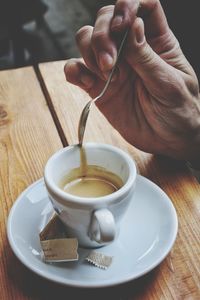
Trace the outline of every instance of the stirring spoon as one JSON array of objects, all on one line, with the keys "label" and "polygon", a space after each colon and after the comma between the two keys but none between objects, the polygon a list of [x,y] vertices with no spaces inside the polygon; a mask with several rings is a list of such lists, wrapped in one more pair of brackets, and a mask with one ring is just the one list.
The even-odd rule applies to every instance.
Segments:
[{"label": "stirring spoon", "polygon": [[107,89],[111,81],[118,64],[119,58],[125,41],[128,33],[128,30],[127,30],[124,35],[121,42],[119,47],[117,56],[116,61],[110,73],[107,81],[103,89],[99,95],[93,99],[90,100],[85,106],[81,114],[78,126],[78,135],[79,145],[82,146],[84,134],[85,133],[86,125],[88,117],[91,107],[91,105],[97,101],[97,100],[103,96]]}]

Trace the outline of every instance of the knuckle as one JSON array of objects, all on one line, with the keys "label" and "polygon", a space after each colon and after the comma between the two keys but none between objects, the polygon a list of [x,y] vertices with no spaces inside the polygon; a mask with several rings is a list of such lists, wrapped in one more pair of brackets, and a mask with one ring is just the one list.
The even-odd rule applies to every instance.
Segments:
[{"label": "knuckle", "polygon": [[178,74],[174,73],[174,74],[168,77],[166,81],[167,81],[168,85],[168,90],[167,92],[172,99],[175,106],[180,107],[178,106],[182,106],[186,99],[188,94],[184,80]]},{"label": "knuckle", "polygon": [[68,71],[71,66],[72,64],[73,66],[73,63],[74,59],[68,59],[64,66],[64,71],[66,75]]},{"label": "knuckle", "polygon": [[198,97],[199,93],[199,84],[197,78],[191,77],[187,79],[186,80],[186,85],[189,93],[195,97]]},{"label": "knuckle", "polygon": [[134,47],[136,47],[136,53],[138,52],[138,55],[136,54],[136,59],[137,63],[142,65],[146,65],[149,64],[147,65],[153,64],[154,60],[154,54],[151,50],[151,48],[146,44],[148,43],[140,44],[140,45],[138,44]]},{"label": "knuckle", "polygon": [[98,30],[94,32],[92,36],[91,43],[92,41],[93,46],[98,46],[102,44],[105,39],[105,34],[104,30]]},{"label": "knuckle", "polygon": [[133,12],[137,13],[136,12],[139,6],[140,2],[139,0],[121,0],[117,2],[116,7],[116,12],[120,13],[121,12],[126,12],[128,13]]},{"label": "knuckle", "polygon": [[97,18],[105,14],[108,14],[113,13],[114,9],[114,5],[106,5],[108,6],[104,6],[100,8],[97,14]]},{"label": "knuckle", "polygon": [[74,58],[70,58],[69,60],[68,58],[65,64],[64,68],[67,68],[71,66],[72,65],[76,64],[78,60],[79,59]]},{"label": "knuckle", "polygon": [[82,40],[86,38],[86,36],[87,38],[89,33],[92,29],[92,26],[87,25],[85,26],[84,26],[78,30],[75,37],[76,39],[77,44],[80,44]]},{"label": "knuckle", "polygon": [[68,59],[64,66],[64,72],[66,77],[69,77],[71,73],[71,72],[74,68],[74,66],[75,66],[77,62],[76,59]]},{"label": "knuckle", "polygon": [[119,10],[123,10],[126,9],[127,5],[128,7],[130,2],[132,2],[132,6],[134,3],[134,1],[126,0],[121,0],[117,3],[117,7]]}]

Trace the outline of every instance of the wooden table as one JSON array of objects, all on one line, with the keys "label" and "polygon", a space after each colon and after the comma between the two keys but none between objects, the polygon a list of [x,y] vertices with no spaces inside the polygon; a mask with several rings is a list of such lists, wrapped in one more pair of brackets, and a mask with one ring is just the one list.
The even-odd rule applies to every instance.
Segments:
[{"label": "wooden table", "polygon": [[86,141],[95,141],[113,144],[129,152],[135,160],[140,174],[147,177],[158,185],[170,196],[177,211],[179,222],[179,229],[177,239],[171,252],[165,260],[154,270],[137,280],[111,288],[103,289],[81,289],[62,286],[41,278],[26,268],[14,255],[8,243],[6,233],[6,222],[11,207],[20,193],[32,183],[43,176],[43,169],[46,162],[51,155],[60,148],[69,144],[77,143],[77,127],[79,116],[84,105],[89,98],[85,93],[78,88],[66,82],[63,71],[64,61],[42,64],[37,68],[28,67],[15,70],[1,71],[0,76],[0,232],[1,236],[0,241],[1,258],[0,263],[0,299],[4,300],[31,299],[142,299],[193,299],[200,299],[200,186],[185,167],[179,163],[139,151],[124,141],[119,135],[108,123],[95,107],[91,113],[86,134]]}]

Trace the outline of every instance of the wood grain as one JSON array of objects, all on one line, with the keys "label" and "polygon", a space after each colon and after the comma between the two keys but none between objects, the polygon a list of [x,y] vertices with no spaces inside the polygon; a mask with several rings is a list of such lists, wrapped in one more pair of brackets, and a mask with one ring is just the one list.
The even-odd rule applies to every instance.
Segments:
[{"label": "wood grain", "polygon": [[[131,154],[136,161],[139,172],[159,185],[170,197],[177,211],[179,222],[179,231],[177,239],[172,251],[158,268],[146,276],[137,281],[137,285],[133,282],[122,287],[122,294],[126,295],[127,299],[200,299],[200,187],[196,180],[191,175],[182,162],[178,162],[162,157],[156,157],[138,150],[124,141],[105,119],[95,107],[89,117],[86,134],[85,141],[93,141],[109,143],[120,147]],[[40,65],[40,70],[49,100],[59,121],[59,125],[64,133],[69,144],[77,143],[77,128],[80,115],[82,108],[89,99],[88,95],[76,87],[66,82],[64,76],[63,69],[65,62],[59,62],[49,63]]]},{"label": "wood grain", "polygon": [[31,272],[24,272],[25,268],[22,265],[16,258],[9,247],[6,236],[6,224],[8,214],[13,203],[19,194],[31,183],[43,176],[43,168],[48,158],[58,149],[62,147],[61,142],[41,89],[34,71],[31,67],[26,68],[0,72],[0,231],[1,235],[0,240],[0,299],[4,300],[19,299],[32,299],[32,295],[26,289],[25,283]]}]

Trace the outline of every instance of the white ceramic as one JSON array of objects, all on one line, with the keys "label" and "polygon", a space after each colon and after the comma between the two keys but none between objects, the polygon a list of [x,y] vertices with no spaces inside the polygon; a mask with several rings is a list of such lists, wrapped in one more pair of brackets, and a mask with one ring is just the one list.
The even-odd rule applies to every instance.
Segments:
[{"label": "white ceramic", "polygon": [[127,153],[116,147],[107,144],[91,143],[84,144],[84,149],[86,156],[87,164],[92,165],[100,166],[117,175],[121,178],[124,184],[120,189],[113,193],[102,197],[92,198],[85,198],[72,195],[63,191],[59,186],[61,179],[73,169],[80,166],[80,147],[77,145],[69,146],[60,150],[49,159],[45,167],[44,178],[50,199],[56,212],[60,218],[67,227],[67,231],[69,236],[78,238],[79,244],[85,247],[98,247],[113,241],[117,237],[119,230],[120,222],[130,203],[133,199],[132,195],[135,188],[136,172],[136,167],[134,161]]},{"label": "white ceramic", "polygon": [[114,286],[137,278],[145,274],[157,266],[169,253],[176,239],[178,225],[176,212],[172,203],[166,194],[155,184],[141,176],[137,176],[134,198],[129,207],[122,221],[120,231],[118,238],[112,243],[96,250],[104,253],[113,257],[113,261],[110,267],[106,270],[99,269],[85,261],[85,257],[88,255],[89,249],[78,248],[80,259],[76,262],[47,264],[43,262],[40,255],[41,249],[38,235],[41,229],[47,221],[52,213],[53,209],[49,201],[46,189],[43,180],[38,181],[26,189],[18,198],[14,204],[10,212],[7,225],[7,229],[8,239],[12,249],[20,261],[37,274],[45,278],[61,284],[77,287],[85,287],[89,288]]}]

